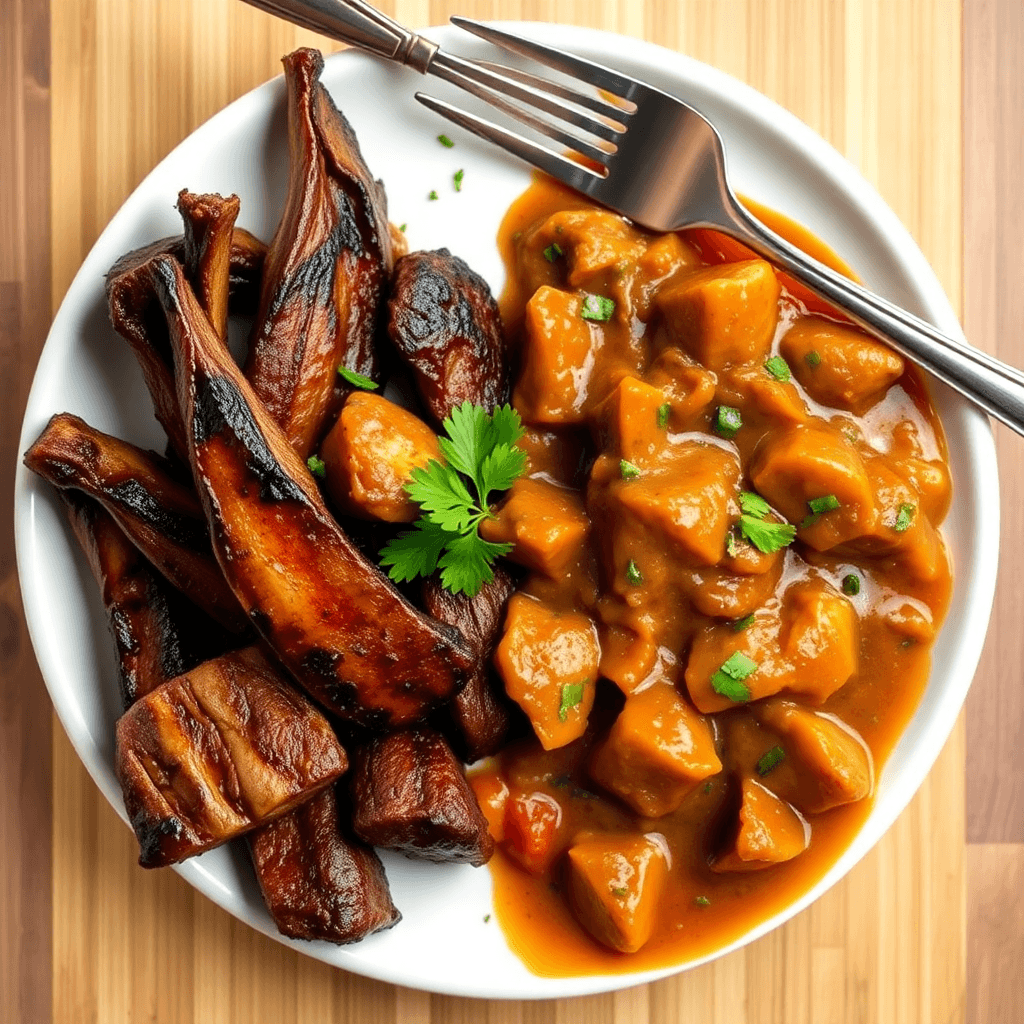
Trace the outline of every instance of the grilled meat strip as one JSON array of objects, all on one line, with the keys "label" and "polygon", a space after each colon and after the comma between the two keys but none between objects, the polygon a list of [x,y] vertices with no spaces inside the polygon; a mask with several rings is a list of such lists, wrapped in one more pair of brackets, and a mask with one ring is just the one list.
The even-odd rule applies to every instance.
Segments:
[{"label": "grilled meat strip", "polygon": [[253,647],[223,655],[165,683],[135,703],[117,723],[115,768],[131,824],[140,843],[140,864],[145,867],[165,866],[195,856],[288,812],[336,780],[348,768],[347,757],[323,715],[289,685],[259,649]]},{"label": "grilled meat strip", "polygon": [[452,742],[467,764],[497,753],[503,744],[512,720],[512,707],[491,667],[491,657],[500,636],[506,603],[516,587],[512,577],[496,565],[493,580],[483,585],[475,597],[452,593],[444,588],[435,574],[423,586],[424,608],[435,618],[458,628],[477,658],[466,684],[445,709],[450,716],[458,738]]},{"label": "grilled meat strip", "polygon": [[60,489],[77,489],[98,500],[151,563],[172,583],[224,627],[242,636],[249,631],[248,620],[213,557],[205,515],[193,491],[172,477],[163,458],[92,428],[77,416],[65,413],[54,416],[24,457],[25,465]]},{"label": "grilled meat strip", "polygon": [[364,162],[355,135],[319,80],[324,60],[317,50],[301,49],[283,58],[288,94],[290,169],[288,194],[282,220],[268,250],[259,313],[244,371],[258,396],[304,460],[314,448],[344,396],[337,373],[339,365],[376,380],[380,374],[373,338],[394,260],[383,185],[374,181]]},{"label": "grilled meat strip", "polygon": [[214,335],[179,265],[168,257],[156,257],[148,268],[166,314],[174,349],[179,400],[189,435],[190,462],[210,525],[215,554],[237,598],[287,668],[315,699],[344,719],[378,729],[416,721],[459,689],[472,657],[457,631],[425,616],[404,600],[379,570],[362,555],[331,516],[308,469]]},{"label": "grilled meat strip", "polygon": [[355,811],[353,826],[358,837],[375,846],[399,850],[407,856],[441,862],[466,862],[478,867],[489,860],[495,846],[474,794],[466,778],[465,771],[440,733],[424,725],[373,740],[354,754],[351,787]]},{"label": "grilled meat strip", "polygon": [[392,927],[402,919],[392,900],[384,869],[374,850],[343,830],[339,813],[337,787],[329,787],[300,807],[249,835],[249,844],[260,887],[269,910],[279,930],[288,937],[345,944],[357,941],[369,934]]},{"label": "grilled meat strip", "polygon": [[[188,242],[185,235],[166,238],[122,256],[107,273],[106,288],[110,319],[115,330],[127,340],[138,360],[154,405],[155,415],[167,434],[171,446],[183,463],[187,463],[187,445],[178,407],[173,375],[173,363],[164,323],[147,282],[139,276],[139,269],[156,255],[167,254],[194,267],[220,262],[221,256],[212,262],[199,219],[187,224]],[[231,312],[252,316],[256,306],[266,247],[247,231],[236,228],[232,230],[229,266],[229,301]],[[207,294],[210,288],[202,288],[202,294]]]},{"label": "grilled meat strip", "polygon": [[437,428],[453,409],[468,400],[489,410],[509,400],[510,380],[500,314],[486,282],[463,261],[445,249],[409,253],[397,260],[389,301],[388,333],[396,348],[413,372],[417,388]]}]

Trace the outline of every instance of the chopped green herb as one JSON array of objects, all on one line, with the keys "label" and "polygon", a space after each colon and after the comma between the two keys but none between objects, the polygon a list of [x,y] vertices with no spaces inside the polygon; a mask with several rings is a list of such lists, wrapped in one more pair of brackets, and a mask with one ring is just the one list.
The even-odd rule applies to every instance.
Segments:
[{"label": "chopped green herb", "polygon": [[486,914],[483,919],[484,923],[489,923],[489,922],[491,918],[491,914]]},{"label": "chopped green herb", "polygon": [[735,651],[713,675],[711,681],[713,690],[717,693],[736,703],[748,702],[751,698],[751,692],[743,681],[758,668],[758,664],[740,651]]},{"label": "chopped green herb", "polygon": [[733,438],[742,426],[742,417],[739,409],[727,406],[719,406],[715,418],[714,429],[722,436],[726,438]]},{"label": "chopped green herb", "polygon": [[557,243],[553,243],[543,250],[543,255],[548,262],[554,263],[557,259],[563,255],[563,251]]},{"label": "chopped green herb", "polygon": [[694,901],[696,905],[707,907],[705,906],[710,906],[711,902],[709,898],[703,895],[698,895]]},{"label": "chopped green herb", "polygon": [[580,316],[584,319],[599,322],[605,322],[610,320],[615,310],[615,303],[612,299],[598,295],[588,294],[581,305]]},{"label": "chopped green herb", "polygon": [[356,387],[367,390],[376,390],[380,387],[376,382],[365,376],[349,369],[343,366],[339,366],[337,372],[346,382]]},{"label": "chopped green herb", "polygon": [[896,532],[905,532],[910,526],[913,520],[916,510],[915,506],[910,503],[904,503],[900,505],[896,519],[893,528]]},{"label": "chopped green herb", "polygon": [[584,680],[583,682],[575,684],[564,684],[561,690],[560,706],[558,712],[559,720],[563,722],[567,720],[568,713],[571,709],[579,705],[583,697],[585,684],[589,680]]},{"label": "chopped green herb", "polygon": [[805,529],[817,522],[824,513],[841,508],[841,504],[834,494],[830,494],[824,496],[812,499],[807,502],[810,509],[810,514],[801,522],[800,528]]},{"label": "chopped green herb", "polygon": [[739,502],[742,512],[762,519],[771,512],[771,508],[767,501],[759,495],[753,492],[741,491],[739,495]]},{"label": "chopped green herb", "polygon": [[628,583],[634,586],[639,585],[643,583],[643,577],[635,562],[636,561],[630,560],[627,566],[625,575]]},{"label": "chopped green herb", "polygon": [[628,894],[628,890],[626,887],[622,887],[610,886],[610,891],[616,896],[620,897],[624,897]]},{"label": "chopped green herb", "polygon": [[640,477],[641,473],[639,468],[623,458],[620,462],[620,474],[622,479],[627,480],[631,480]]},{"label": "chopped green herb", "polygon": [[765,369],[774,377],[779,381],[786,382],[791,379],[791,373],[790,368],[786,361],[780,356],[774,356],[767,360],[765,364]]},{"label": "chopped green herb", "polygon": [[315,455],[310,455],[307,461],[307,466],[311,474],[318,479],[326,479],[326,463]]},{"label": "chopped green herb", "polygon": [[747,616],[733,622],[732,627],[734,632],[742,632],[755,622],[755,616],[753,612]]},{"label": "chopped green herb", "polygon": [[439,199],[438,191],[432,189],[428,194],[427,198],[431,201],[435,201]]},{"label": "chopped green herb", "polygon": [[810,351],[804,357],[806,364],[813,369],[820,365],[821,361],[821,355],[816,351]]},{"label": "chopped green herb", "polygon": [[658,407],[657,414],[657,424],[660,429],[666,427],[668,422],[671,411],[671,403],[665,403]]},{"label": "chopped green herb", "polygon": [[710,781],[705,784],[703,791],[705,795],[710,794],[712,790],[712,784]]},{"label": "chopped green herb", "polygon": [[842,581],[842,588],[844,593],[850,596],[855,596],[860,593],[861,585],[860,578],[855,574],[847,574]]},{"label": "chopped green herb", "polygon": [[456,192],[461,192],[465,171],[460,169],[454,173],[453,180],[454,188]]},{"label": "chopped green herb", "polygon": [[760,551],[764,553],[774,553],[791,544],[796,539],[796,528],[787,523],[766,522],[761,519],[749,514],[742,514],[738,523],[740,532],[744,538]]},{"label": "chopped green herb", "polygon": [[768,751],[757,761],[756,768],[758,774],[762,777],[766,775],[785,759],[785,750],[780,746],[775,746]]},{"label": "chopped green herb", "polygon": [[492,414],[468,401],[454,409],[443,425],[448,436],[438,439],[447,464],[432,459],[427,466],[414,469],[405,490],[420,507],[422,513],[411,531],[401,533],[381,551],[381,562],[392,580],[399,582],[429,575],[440,568],[442,585],[451,592],[475,596],[483,584],[493,579],[492,565],[497,557],[508,554],[513,545],[485,542],[477,530],[483,519],[492,518],[489,502],[491,492],[507,490],[526,469],[526,453],[515,445],[524,433],[518,413],[507,405],[496,408]]},{"label": "chopped green herb", "polygon": [[399,228],[399,232],[405,233],[407,228],[407,223],[403,223]]},{"label": "chopped green herb", "polygon": [[440,144],[446,148],[453,148],[455,144],[446,134],[442,134],[437,136],[437,140]]},{"label": "chopped green herb", "polygon": [[726,535],[726,552],[729,557],[736,557],[737,553],[737,546],[735,534],[731,531]]}]

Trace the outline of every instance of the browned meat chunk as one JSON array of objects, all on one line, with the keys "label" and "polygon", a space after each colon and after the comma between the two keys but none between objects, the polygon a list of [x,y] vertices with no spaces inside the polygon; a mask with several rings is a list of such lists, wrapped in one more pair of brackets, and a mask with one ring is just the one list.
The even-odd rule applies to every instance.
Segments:
[{"label": "browned meat chunk", "polygon": [[305,463],[261,403],[208,323],[179,266],[167,257],[157,257],[149,267],[170,326],[183,419],[189,429],[190,460],[209,522],[215,554],[236,596],[289,671],[323,705],[346,719],[379,728],[414,722],[459,690],[473,658],[456,631],[415,610],[360,552],[331,516]]},{"label": "browned meat chunk", "polygon": [[324,60],[317,50],[300,49],[283,59],[287,84],[290,163],[289,187],[284,213],[267,255],[259,312],[246,365],[246,374],[258,396],[303,459],[307,458],[327,426],[345,389],[337,387],[339,365],[375,380],[379,374],[373,335],[394,261],[383,184],[374,181],[364,162],[354,132],[319,81]]},{"label": "browned meat chunk", "polygon": [[357,836],[375,846],[398,850],[411,857],[441,862],[466,862],[478,867],[490,859],[495,845],[463,769],[442,736],[434,730],[422,726],[375,740],[354,755],[351,787],[355,811],[353,823]]},{"label": "browned meat chunk", "polygon": [[135,703],[117,723],[115,767],[131,824],[140,843],[140,864],[145,867],[165,866],[199,854],[288,812],[337,779],[347,769],[347,758],[324,716],[288,685],[257,648],[249,648],[217,658],[165,683]]},{"label": "browned meat chunk", "polygon": [[279,930],[288,937],[345,944],[357,941],[374,932],[393,927],[402,917],[393,904],[382,864],[373,849],[342,832],[335,787],[328,787],[303,806],[250,834],[249,842],[257,877],[268,908]]},{"label": "browned meat chunk", "polygon": [[495,567],[493,581],[485,584],[474,598],[444,590],[437,575],[428,579],[423,588],[424,607],[432,616],[459,629],[476,658],[465,686],[452,700],[447,708],[459,737],[455,745],[467,763],[495,754],[503,744],[512,720],[512,706],[491,666],[491,657],[500,636],[506,605],[515,587],[512,577],[500,567]]},{"label": "browned meat chunk", "polygon": [[418,389],[435,424],[439,426],[454,408],[468,401],[491,410],[509,399],[509,377],[500,314],[486,282],[463,261],[442,249],[430,252],[413,252],[397,260],[389,305],[389,334],[395,346],[413,371]]}]

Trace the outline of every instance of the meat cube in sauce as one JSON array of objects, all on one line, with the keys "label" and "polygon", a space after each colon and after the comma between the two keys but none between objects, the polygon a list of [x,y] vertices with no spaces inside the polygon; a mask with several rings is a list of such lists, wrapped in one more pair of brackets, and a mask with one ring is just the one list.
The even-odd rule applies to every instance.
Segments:
[{"label": "meat cube in sauce", "polygon": [[655,835],[597,835],[581,837],[570,849],[567,856],[570,902],[579,921],[593,937],[610,948],[626,953],[636,952],[648,941],[654,929],[668,873],[668,859],[663,839]]},{"label": "meat cube in sauce", "polygon": [[784,690],[800,694],[818,705],[850,680],[859,666],[859,634],[857,614],[849,600],[823,579],[813,578],[795,582],[786,589],[781,600],[774,599],[755,614],[753,622],[738,634],[731,623],[712,623],[699,630],[692,646],[685,676],[690,698],[701,712],[710,713],[733,707],[738,702],[724,692],[720,680],[723,667],[734,657],[744,657],[753,668],[740,681],[749,693],[748,700],[758,700]]},{"label": "meat cube in sauce", "polygon": [[702,367],[678,348],[666,348],[657,355],[644,376],[646,383],[666,391],[668,408],[658,420],[664,419],[664,428],[667,434],[693,429],[699,425],[700,418],[716,396],[717,376]]},{"label": "meat cube in sauce", "polygon": [[407,856],[439,862],[460,862],[480,866],[489,860],[495,846],[462,766],[440,733],[423,725],[376,739],[354,753],[351,785],[354,830],[361,839],[373,846],[398,850]]},{"label": "meat cube in sauce", "polygon": [[780,380],[761,366],[740,366],[723,372],[719,377],[716,399],[720,404],[741,410],[746,435],[760,435],[764,430],[788,424],[804,423],[809,417],[809,407],[792,380]]},{"label": "meat cube in sauce", "polygon": [[130,822],[140,842],[140,865],[151,868],[176,863],[217,846],[291,810],[337,779],[348,768],[348,761],[326,719],[285,681],[256,647],[217,657],[162,685],[137,701],[117,723],[115,771],[120,782]]},{"label": "meat cube in sauce", "polygon": [[392,522],[413,522],[421,511],[404,490],[413,469],[424,468],[431,460],[444,461],[437,438],[432,429],[407,410],[377,395],[356,391],[349,396],[337,420],[321,445],[320,456],[325,464],[325,486],[336,508],[357,517]]},{"label": "meat cube in sauce", "polygon": [[780,735],[787,758],[795,762],[801,780],[790,799],[805,813],[819,813],[840,805],[858,801],[870,795],[873,789],[873,764],[870,750],[858,734],[835,717],[814,711],[785,700],[771,700],[758,707],[758,716],[762,723]]},{"label": "meat cube in sauce", "polygon": [[514,547],[507,557],[532,570],[557,579],[577,557],[589,533],[590,525],[578,492],[538,478],[520,478],[513,485],[502,505],[495,512],[496,518],[483,520],[479,531],[486,540],[496,543],[512,543]]},{"label": "meat cube in sauce", "polygon": [[705,779],[722,771],[722,765],[715,748],[715,738],[709,722],[678,694],[673,684],[661,682],[629,697],[606,738],[594,753],[589,768],[590,775],[597,783],[626,802],[640,815],[651,818],[661,817],[678,809],[689,792]]},{"label": "meat cube in sauce", "polygon": [[814,400],[826,406],[862,413],[882,398],[887,389],[903,375],[904,360],[884,344],[874,340],[852,327],[816,317],[803,317],[798,319],[780,341],[780,352],[790,366],[795,377]]},{"label": "meat cube in sauce", "polygon": [[705,367],[713,371],[719,371],[733,365],[764,362],[768,357],[777,325],[780,286],[771,265],[762,260],[752,260],[697,270],[681,276],[659,292],[656,301],[663,318],[668,344],[679,345]]},{"label": "meat cube in sauce", "polygon": [[711,863],[712,870],[719,873],[756,870],[793,859],[805,850],[810,842],[811,827],[794,808],[755,780],[744,778],[741,784],[741,802],[738,814],[738,820],[722,850]]},{"label": "meat cube in sauce", "polygon": [[516,593],[509,602],[504,635],[496,650],[495,660],[507,693],[526,713],[541,744],[547,749],[564,746],[583,734],[595,698],[600,652],[596,627],[589,617],[581,613],[557,611],[522,593]]}]

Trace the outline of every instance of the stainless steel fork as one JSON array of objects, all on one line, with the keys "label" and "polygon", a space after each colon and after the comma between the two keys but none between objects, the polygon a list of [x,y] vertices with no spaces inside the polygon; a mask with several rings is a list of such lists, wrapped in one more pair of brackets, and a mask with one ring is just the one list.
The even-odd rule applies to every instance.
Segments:
[{"label": "stainless steel fork", "polygon": [[919,318],[830,270],[771,231],[740,204],[727,179],[724,146],[716,129],[696,110],[661,90],[580,57],[465,18],[451,18],[455,25],[511,52],[550,68],[572,82],[554,81],[487,61],[466,60],[442,51],[431,41],[405,29],[362,0],[245,0],[252,5],[342,41],[449,81],[565,148],[560,152],[441,100],[416,92],[416,98],[425,106],[647,228],[662,232],[689,227],[712,227],[733,236],[847,312],[859,324],[1019,433],[1024,435],[1024,373],[939,330]]}]

